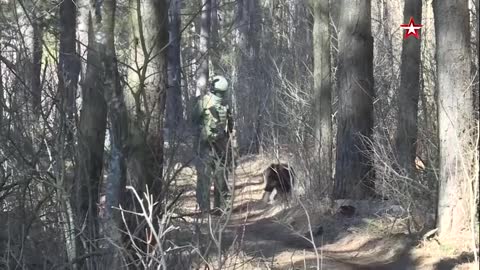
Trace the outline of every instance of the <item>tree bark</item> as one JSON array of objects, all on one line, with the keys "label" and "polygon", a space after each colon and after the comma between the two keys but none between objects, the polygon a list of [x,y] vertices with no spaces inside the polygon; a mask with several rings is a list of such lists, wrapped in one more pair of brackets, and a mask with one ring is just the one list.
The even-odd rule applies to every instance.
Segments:
[{"label": "tree bark", "polygon": [[[476,34],[475,40],[476,46],[474,49],[474,54],[472,58],[475,62],[472,63],[472,71],[475,76],[473,83],[474,87],[473,88],[473,96],[475,120],[478,121],[480,120],[480,85],[479,87],[480,79],[479,81],[480,76],[479,71],[480,73],[480,65],[479,61],[480,53],[480,11],[479,0],[475,0],[475,7],[476,21],[474,21],[474,31]],[[479,153],[480,151],[480,139],[479,137],[478,148]]]},{"label": "tree bark", "polygon": [[[4,99],[4,88],[3,75],[1,75],[3,71],[2,68],[2,62],[0,61],[0,129],[4,130],[3,129],[3,121],[4,115],[3,117],[4,111],[5,102]],[[2,58],[1,53],[0,54],[0,59]],[[1,47],[0,50],[1,52]],[[2,133],[1,131],[0,134]]]},{"label": "tree bark", "polygon": [[[103,0],[90,3],[88,34],[89,35],[86,77],[82,83],[82,98],[83,100],[78,129],[78,149],[76,158],[77,162],[75,172],[75,184],[74,188],[76,224],[77,228],[85,227],[82,232],[82,238],[85,242],[79,246],[84,246],[83,254],[94,252],[97,246],[92,244],[98,237],[99,230],[98,225],[98,217],[96,205],[99,197],[99,187],[102,181],[102,176],[104,148],[107,114],[107,106],[104,95],[105,89],[104,85],[105,77],[105,70],[102,61],[104,59],[107,40],[101,33],[100,29],[103,27],[104,22],[102,19],[105,8]],[[86,267],[93,268],[97,268],[93,260],[87,260]]]},{"label": "tree bark", "polygon": [[167,58],[168,46],[168,6],[166,1],[146,0],[132,0],[133,37],[135,46],[132,50],[135,61],[132,65],[139,68],[129,76],[129,84],[133,86],[133,96],[134,102],[133,107],[134,113],[130,116],[131,122],[129,134],[129,167],[131,183],[138,191],[145,192],[145,186],[149,188],[149,193],[153,195],[156,200],[160,200],[161,194],[163,170],[164,142],[164,119],[168,82]]},{"label": "tree bark", "polygon": [[261,100],[264,96],[262,95],[264,89],[260,84],[261,80],[257,80],[257,76],[260,71],[258,64],[258,57],[259,45],[257,37],[259,20],[258,19],[258,0],[238,0],[236,15],[237,19],[236,54],[236,75],[234,79],[234,95],[237,114],[235,118],[238,132],[238,141],[240,153],[258,153],[260,148],[261,126],[260,127],[262,113]]},{"label": "tree bark", "polygon": [[471,80],[470,65],[471,66],[468,0],[459,0],[454,4],[448,1],[434,0],[434,7],[436,43],[437,81],[438,97],[437,95],[439,134],[439,188],[437,225],[441,237],[458,236],[468,225],[470,210],[473,204],[469,188],[471,176],[469,171],[474,166],[470,143],[472,143],[471,131],[472,127],[472,92],[469,88]]},{"label": "tree bark", "polygon": [[76,32],[77,26],[76,22],[77,14],[77,10],[75,2],[71,0],[66,0],[61,2],[60,7],[60,33],[59,56],[59,87],[62,100],[62,110],[66,117],[64,125],[66,129],[66,135],[67,147],[73,140],[73,135],[75,124],[75,119],[76,105],[75,100],[77,92],[77,86],[80,69],[80,60],[76,52]]},{"label": "tree bark", "polygon": [[42,47],[43,29],[41,19],[34,16],[32,24],[33,34],[32,57],[32,75],[31,80],[32,102],[32,107],[34,115],[40,116],[41,112],[41,96],[42,92],[41,79],[42,64],[43,46]]},{"label": "tree bark", "polygon": [[105,37],[104,43],[105,49],[103,57],[101,59],[105,74],[104,81],[104,92],[107,103],[108,113],[111,156],[109,162],[105,191],[106,195],[105,220],[105,235],[111,242],[109,246],[109,253],[105,265],[113,269],[120,269],[122,260],[117,247],[122,245],[121,236],[122,224],[121,213],[112,207],[118,207],[123,203],[126,181],[126,158],[128,126],[128,118],[118,71],[114,39],[116,4],[116,0],[104,0],[103,12],[102,17],[103,22],[97,34]]},{"label": "tree bark", "polygon": [[61,100],[59,111],[60,125],[61,130],[59,134],[58,156],[60,164],[58,177],[61,187],[57,190],[59,201],[63,206],[62,211],[62,221],[63,225],[67,251],[67,257],[70,262],[78,256],[75,243],[74,218],[72,211],[72,205],[76,203],[66,193],[72,189],[74,179],[69,176],[73,175],[74,153],[74,132],[76,125],[75,117],[76,109],[75,99],[77,91],[77,86],[80,69],[80,61],[76,52],[76,29],[77,7],[73,0],[66,0],[61,2],[60,7],[60,40],[59,44],[58,89]]},{"label": "tree bark", "polygon": [[[207,93],[208,89],[207,83],[209,75],[208,61],[209,57],[208,53],[211,17],[211,13],[210,9],[211,5],[211,0],[202,0],[202,12],[200,26],[199,54],[200,60],[199,66],[197,72],[198,73],[196,95],[203,95]],[[202,160],[208,150],[200,140],[200,129],[199,125],[194,127],[195,132],[194,137],[195,142],[194,145],[194,151],[196,151],[195,165],[197,173],[196,197],[199,207],[202,211],[206,211],[210,210],[210,186],[211,182],[206,172],[207,171],[205,161]]]},{"label": "tree bark", "polygon": [[199,62],[197,84],[197,94],[206,94],[208,90],[209,67],[208,68],[209,59],[208,55],[209,43],[211,16],[210,8],[211,6],[211,0],[202,0],[202,5],[201,24],[200,28],[199,53]]},{"label": "tree bark", "polygon": [[334,187],[334,198],[352,198],[357,199],[364,198],[372,194],[374,186],[371,161],[368,156],[370,149],[363,139],[371,139],[373,124],[373,100],[374,96],[373,79],[373,39],[371,35],[371,4],[369,0],[347,1],[343,0],[340,9],[341,16],[340,21],[338,81],[339,93],[338,124],[336,158],[336,171]]},{"label": "tree bark", "polygon": [[219,6],[220,0],[211,0],[211,22],[210,45],[210,49],[211,51],[209,55],[211,60],[212,66],[212,73],[224,76],[227,74],[222,74],[226,71],[222,67],[220,62],[222,54],[224,54],[224,48],[223,43],[220,42],[220,38],[219,33],[220,29],[219,10]]},{"label": "tree bark", "polygon": [[318,158],[316,166],[319,166],[318,177],[312,185],[312,190],[319,195],[324,191],[329,189],[332,185],[332,146],[333,142],[332,123],[332,96],[330,50],[330,27],[329,0],[313,1],[314,21],[313,30],[314,70],[313,109],[313,114],[315,121],[314,127],[315,137],[315,156]]},{"label": "tree bark", "polygon": [[[169,47],[169,35],[168,30],[169,24],[167,0],[131,0],[129,14],[131,31],[129,37],[131,41],[131,60],[129,64],[132,68],[128,74],[128,83],[130,89],[125,89],[124,93],[128,108],[125,117],[128,121],[118,119],[119,123],[128,122],[128,151],[126,155],[127,171],[127,182],[143,197],[143,193],[148,193],[156,204],[153,209],[155,217],[160,217],[163,209],[164,195],[163,185],[164,151],[164,124],[169,72],[167,67]],[[136,217],[130,216],[126,221],[130,228],[136,228],[133,233],[137,239],[146,239],[148,232],[143,219],[139,221]],[[128,193],[126,199],[127,207],[139,210],[140,202],[135,199],[132,193]],[[136,246],[146,251],[147,243],[139,240],[135,242]],[[123,173],[120,166],[116,166],[117,173]],[[118,137],[124,136],[123,129],[117,129],[122,134]],[[154,226],[158,225],[154,219]],[[112,162],[121,163],[112,159]],[[134,249],[129,251],[138,252]]]},{"label": "tree bark", "polygon": [[[401,172],[411,177],[414,177],[415,167],[416,146],[417,136],[417,123],[418,105],[420,89],[420,66],[421,40],[412,37],[403,40],[402,49],[400,73],[401,81],[398,90],[398,100],[397,129],[395,139],[396,158]],[[416,23],[420,24],[422,20],[422,1],[412,0],[406,0],[404,6],[404,22],[408,22],[411,16]]]},{"label": "tree bark", "polygon": [[176,128],[183,126],[183,110],[182,103],[181,80],[181,70],[180,47],[181,36],[180,29],[181,24],[180,9],[183,0],[170,0],[169,30],[170,34],[169,39],[170,44],[168,48],[168,85],[166,109],[166,126],[172,134],[176,134]]},{"label": "tree bark", "polygon": [[154,12],[154,20],[150,26],[153,30],[152,35],[153,35],[152,44],[155,44],[153,61],[153,68],[156,73],[155,82],[155,86],[151,94],[155,97],[156,106],[152,106],[154,110],[151,123],[152,123],[149,141],[154,151],[151,161],[156,164],[156,168],[154,182],[150,183],[149,187],[157,200],[159,200],[162,189],[163,168],[164,158],[164,118],[166,103],[167,86],[168,81],[167,58],[168,30],[168,5],[166,0],[151,0]]}]

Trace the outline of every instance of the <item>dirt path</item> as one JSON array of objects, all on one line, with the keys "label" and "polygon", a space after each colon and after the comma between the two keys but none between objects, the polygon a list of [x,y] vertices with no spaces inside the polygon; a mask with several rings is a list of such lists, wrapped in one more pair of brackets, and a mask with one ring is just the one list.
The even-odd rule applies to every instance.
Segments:
[{"label": "dirt path", "polygon": [[[402,253],[407,249],[407,242],[405,237],[398,236],[388,239],[383,239],[373,242],[349,241],[349,243],[322,245],[325,241],[325,235],[315,235],[312,241],[308,230],[300,230],[300,223],[306,223],[305,216],[301,213],[303,209],[296,204],[288,208],[281,204],[267,205],[261,201],[263,182],[260,171],[268,165],[258,161],[245,163],[236,170],[237,178],[235,182],[235,203],[231,222],[229,226],[236,238],[241,240],[242,250],[251,257],[264,258],[271,269],[316,269],[318,263],[322,269],[382,269],[394,269],[392,263],[401,260],[402,270],[409,262],[401,258]],[[296,216],[296,222],[289,222],[288,215]],[[318,230],[317,224],[311,224],[313,234]],[[317,247],[317,254],[314,252]]]},{"label": "dirt path", "polygon": [[[320,209],[310,209],[310,226],[307,220],[304,209],[297,201],[287,207],[279,203],[268,205],[261,201],[263,186],[262,171],[270,162],[257,158],[242,161],[235,171],[235,179],[230,179],[235,185],[234,205],[229,221],[222,238],[222,246],[237,257],[241,254],[242,260],[235,258],[234,262],[226,263],[224,269],[318,269],[341,269],[454,269],[453,267],[443,268],[439,266],[439,260],[429,260],[424,257],[414,255],[414,241],[402,233],[387,235],[366,234],[359,231],[359,228],[367,226],[364,217],[348,218],[326,211],[317,211]],[[182,208],[193,210],[195,204],[194,190],[190,190]],[[310,230],[314,236],[312,241]],[[208,228],[204,233],[208,234]]]}]

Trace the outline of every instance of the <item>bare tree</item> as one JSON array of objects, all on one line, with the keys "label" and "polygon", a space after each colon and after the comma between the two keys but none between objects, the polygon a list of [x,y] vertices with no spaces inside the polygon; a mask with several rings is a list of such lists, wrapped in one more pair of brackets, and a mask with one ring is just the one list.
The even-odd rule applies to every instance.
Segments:
[{"label": "bare tree", "polygon": [[198,74],[197,83],[197,95],[204,94],[207,92],[208,88],[207,84],[209,76],[209,67],[208,65],[209,61],[208,54],[209,42],[211,19],[211,14],[210,10],[211,6],[211,0],[202,0],[202,7],[200,32],[199,47],[199,65],[197,73]]},{"label": "bare tree", "polygon": [[[480,64],[478,60],[479,55],[480,51],[480,11],[479,0],[475,0],[475,18],[473,21],[473,32],[476,33],[474,42],[476,43],[476,47],[473,48],[474,54],[472,58],[474,61],[472,64],[472,71],[475,75],[475,79],[473,83],[474,86],[472,90],[473,90],[474,111],[477,122],[480,118],[480,80],[479,82],[480,74]],[[478,150],[480,153],[480,140],[478,144],[479,149]]]},{"label": "bare tree", "polygon": [[438,103],[439,147],[439,177],[438,212],[437,226],[441,237],[459,235],[468,224],[472,201],[470,190],[470,172],[474,161],[471,154],[472,107],[471,75],[470,71],[470,44],[468,0],[457,1],[453,3],[436,0],[434,4],[436,46]]},{"label": "bare tree", "polygon": [[168,34],[168,5],[166,0],[148,0],[148,7],[150,7],[152,12],[148,17],[149,18],[147,32],[149,40],[147,44],[151,47],[152,75],[152,88],[148,90],[146,102],[150,103],[146,108],[147,113],[150,107],[150,118],[146,125],[147,129],[149,149],[150,153],[150,169],[155,168],[152,172],[153,177],[146,182],[155,199],[160,200],[161,196],[163,182],[164,146],[164,122],[168,80],[167,58]]},{"label": "bare tree", "polygon": [[[0,63],[0,127],[4,126],[3,125],[4,104],[5,103],[4,98],[4,88],[3,83],[4,85],[2,71],[2,66]],[[2,49],[3,48],[0,48],[0,52]],[[0,53],[0,57],[2,57],[1,55]]]},{"label": "bare tree", "polygon": [[220,74],[222,71],[220,65],[221,51],[219,35],[220,28],[219,13],[218,14],[219,9],[219,5],[220,1],[218,0],[211,0],[211,12],[210,43],[210,47],[209,45],[211,51],[209,55],[211,60],[212,66],[212,74]]},{"label": "bare tree", "polygon": [[41,107],[41,95],[42,90],[41,81],[42,66],[43,44],[43,29],[42,20],[33,13],[34,17],[30,19],[32,24],[33,32],[32,55],[32,69],[31,80],[32,102],[32,107],[34,115],[40,115]]},{"label": "bare tree", "polygon": [[181,37],[180,28],[181,24],[180,7],[182,3],[182,0],[170,0],[169,17],[169,34],[168,61],[168,86],[166,108],[166,121],[165,125],[173,133],[178,127],[182,125],[183,115],[181,84],[181,70],[180,47]]},{"label": "bare tree", "polygon": [[373,123],[373,100],[374,96],[373,79],[373,39],[371,35],[371,4],[369,0],[357,0],[353,1],[342,1],[340,9],[341,16],[339,24],[340,29],[339,40],[338,86],[339,91],[337,145],[336,154],[336,170],[334,188],[334,198],[363,198],[371,194],[374,186],[370,159],[367,155],[369,150],[362,137],[371,138]]},{"label": "bare tree", "polygon": [[[398,89],[398,97],[397,130],[395,138],[396,156],[400,169],[409,175],[413,176],[415,165],[417,130],[417,122],[418,106],[420,87],[420,54],[421,44],[420,39],[411,37],[403,40],[402,49],[400,73],[401,78],[400,85]],[[422,16],[422,1],[410,0],[406,0],[404,6],[404,22],[408,22],[412,16],[416,22],[421,22]]]},{"label": "bare tree", "polygon": [[71,0],[61,1],[60,8],[60,31],[59,54],[59,85],[60,93],[63,102],[62,109],[66,117],[64,125],[65,125],[67,133],[67,141],[72,143],[75,124],[75,119],[74,119],[76,108],[75,100],[77,92],[77,86],[80,69],[80,60],[76,52],[76,32],[77,26],[76,22],[77,14],[77,8],[75,3]]},{"label": "bare tree", "polygon": [[263,90],[257,79],[256,74],[261,71],[256,62],[259,55],[259,44],[257,36],[259,23],[258,0],[241,0],[237,1],[236,12],[236,23],[237,27],[236,36],[236,56],[235,54],[236,75],[234,79],[234,97],[237,115],[235,116],[238,133],[238,140],[240,151],[244,153],[248,152],[257,154],[260,148],[261,126],[261,101],[259,98]]},{"label": "bare tree", "polygon": [[[42,12],[42,3],[37,4],[29,1],[19,1],[15,4],[22,10],[19,20],[25,19],[25,24],[28,25],[28,31],[25,35],[20,33],[20,37],[31,52],[30,67],[27,73],[30,88],[27,96],[31,102],[31,108],[34,116],[38,117],[41,113],[42,77],[42,65],[44,24],[42,16],[38,14]],[[24,53],[28,53],[27,49]]]},{"label": "bare tree", "polygon": [[[200,61],[197,73],[198,73],[198,77],[196,85],[196,95],[203,95],[207,93],[208,89],[207,83],[209,75],[208,58],[208,48],[210,31],[210,27],[211,11],[210,13],[211,0],[202,0],[202,9],[200,27],[199,55]],[[202,211],[206,211],[210,209],[210,180],[206,174],[206,166],[205,162],[201,160],[202,153],[198,153],[195,163],[197,174],[197,182],[196,193],[197,201]],[[200,131],[199,127],[195,127],[194,141],[195,139],[194,148],[195,151],[202,151],[199,139],[200,137]]]},{"label": "bare tree", "polygon": [[113,242],[109,245],[110,251],[105,264],[110,268],[117,269],[121,267],[121,258],[117,247],[122,244],[121,230],[120,230],[122,222],[119,211],[115,211],[113,207],[118,207],[124,200],[125,187],[126,183],[126,167],[128,123],[128,118],[118,70],[115,47],[115,37],[114,32],[115,28],[116,0],[104,0],[102,19],[104,21],[96,34],[105,38],[102,42],[104,55],[102,55],[101,62],[104,72],[104,92],[108,110],[110,147],[110,157],[105,189],[106,197],[105,217],[106,224],[104,234]]},{"label": "bare tree", "polygon": [[[98,218],[96,204],[98,202],[99,188],[102,179],[102,175],[104,152],[104,146],[107,118],[107,106],[104,95],[105,91],[105,70],[102,61],[104,59],[106,47],[108,42],[105,36],[105,2],[96,1],[90,3],[88,39],[88,51],[86,76],[82,83],[82,106],[78,128],[78,135],[77,162],[75,170],[75,185],[74,189],[76,226],[80,228],[84,227],[81,239],[83,243],[79,244],[79,247],[84,247],[83,253],[87,253],[94,252],[96,248],[92,241],[98,238]],[[94,267],[93,261],[87,261],[88,267]]]},{"label": "bare tree", "polygon": [[156,199],[160,199],[162,186],[163,168],[164,116],[166,103],[168,76],[167,64],[168,40],[168,4],[164,1],[144,0],[136,0],[131,2],[132,22],[133,26],[132,36],[134,41],[132,51],[132,62],[131,66],[135,67],[129,79],[130,92],[133,97],[133,105],[130,117],[131,122],[129,126],[129,167],[131,183],[138,190],[144,191],[146,186]]},{"label": "bare tree", "polygon": [[332,183],[332,145],[333,141],[332,122],[332,94],[330,52],[330,26],[329,0],[323,0],[321,1],[313,1],[314,18],[313,33],[314,80],[313,99],[313,116],[315,120],[314,133],[315,131],[315,155],[318,156],[318,165],[319,167],[317,183],[312,183],[313,189],[316,194],[320,193],[324,187],[330,187]]},{"label": "bare tree", "polygon": [[80,60],[76,52],[76,29],[77,7],[73,0],[64,0],[60,5],[60,35],[59,39],[58,90],[61,100],[59,108],[60,114],[58,156],[59,163],[57,176],[60,186],[58,192],[59,203],[63,204],[62,215],[67,251],[68,260],[71,261],[78,256],[75,241],[75,225],[73,221],[74,217],[72,211],[72,201],[68,194],[72,188],[74,179],[71,178],[74,161],[74,134],[76,127],[76,102],[77,87],[80,69]]}]

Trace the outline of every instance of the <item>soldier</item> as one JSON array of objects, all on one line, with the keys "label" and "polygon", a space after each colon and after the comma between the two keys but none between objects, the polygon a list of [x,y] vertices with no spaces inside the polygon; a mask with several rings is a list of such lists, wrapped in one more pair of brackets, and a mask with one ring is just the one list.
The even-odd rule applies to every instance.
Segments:
[{"label": "soldier", "polygon": [[214,76],[208,93],[199,99],[194,110],[195,115],[194,120],[199,128],[199,132],[198,144],[196,148],[198,152],[196,165],[197,169],[197,186],[196,195],[199,206],[202,211],[209,211],[210,207],[210,191],[211,181],[214,180],[214,207],[218,209],[226,206],[225,202],[228,189],[226,181],[232,153],[230,135],[233,130],[233,122],[230,109],[227,103],[227,97],[228,81],[222,76]]}]

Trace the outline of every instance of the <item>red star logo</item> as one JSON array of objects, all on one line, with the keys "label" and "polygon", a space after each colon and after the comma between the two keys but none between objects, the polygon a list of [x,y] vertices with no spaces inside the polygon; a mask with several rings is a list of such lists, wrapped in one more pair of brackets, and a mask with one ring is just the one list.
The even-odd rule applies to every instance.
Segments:
[{"label": "red star logo", "polygon": [[420,24],[416,25],[414,22],[414,21],[413,17],[410,17],[410,20],[408,24],[401,24],[400,26],[401,28],[406,30],[405,34],[404,39],[407,39],[411,35],[418,39],[419,39],[419,35],[418,30],[421,29],[422,25]]}]

